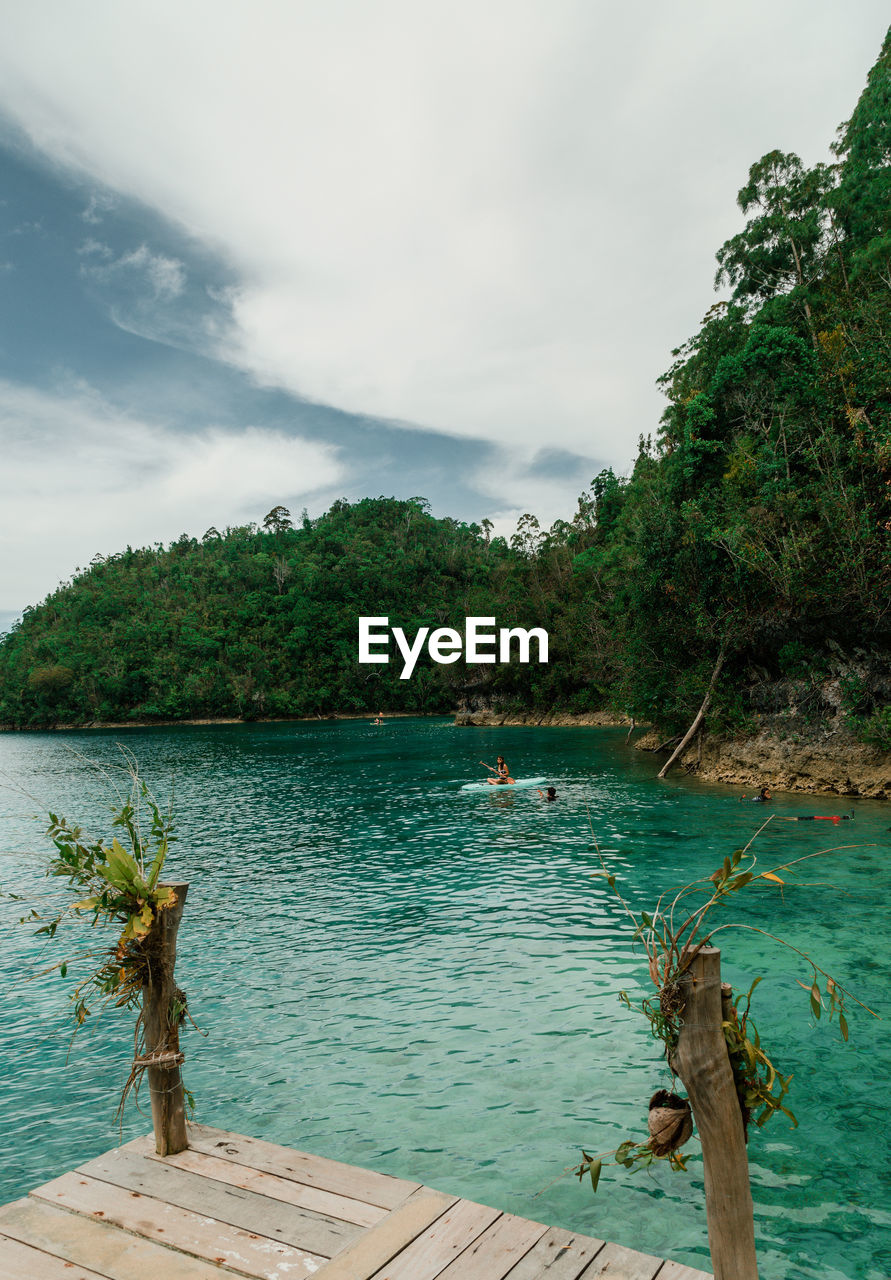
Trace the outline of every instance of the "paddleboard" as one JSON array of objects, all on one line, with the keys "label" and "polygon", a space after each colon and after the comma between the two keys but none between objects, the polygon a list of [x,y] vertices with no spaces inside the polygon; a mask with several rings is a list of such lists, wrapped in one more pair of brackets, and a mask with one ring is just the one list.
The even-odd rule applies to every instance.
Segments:
[{"label": "paddleboard", "polygon": [[514,783],[492,784],[485,782],[473,782],[462,785],[461,790],[467,792],[485,792],[492,793],[518,789],[523,789],[535,787],[545,787],[547,779],[543,778],[531,778],[527,779],[517,779]]}]

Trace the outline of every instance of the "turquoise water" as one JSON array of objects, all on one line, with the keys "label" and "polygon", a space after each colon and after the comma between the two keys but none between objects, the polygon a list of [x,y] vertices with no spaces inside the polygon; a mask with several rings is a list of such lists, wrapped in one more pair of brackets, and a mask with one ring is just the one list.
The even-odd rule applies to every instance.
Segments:
[{"label": "turquoise water", "polygon": [[[175,780],[180,839],[167,866],[171,878],[191,881],[179,946],[178,975],[205,1036],[186,1034],[187,1076],[203,1121],[409,1178],[518,1213],[709,1269],[699,1155],[686,1175],[605,1170],[597,1197],[572,1177],[552,1181],[585,1150],[599,1152],[644,1133],[647,1100],[670,1076],[644,1021],[619,1003],[616,992],[648,981],[620,908],[594,871],[588,815],[626,898],[647,908],[664,889],[708,873],[756,830],[765,813],[736,801],[740,791],[678,779],[658,783],[654,758],[625,746],[624,731],[588,729],[458,729],[441,720],[395,720],[378,729],[359,721],[0,736],[0,886],[36,898],[49,890],[41,874],[50,847],[30,814],[52,808],[100,830],[105,788],[83,756],[114,763],[124,742],[159,795]],[[886,1280],[891,1273],[891,1202],[886,1111],[891,1069],[887,904],[891,809],[863,802],[854,823],[773,823],[757,842],[766,866],[821,848],[851,844],[808,873],[809,886],[752,891],[739,917],[779,933],[808,952],[883,1016],[883,1022],[851,1013],[851,1043],[809,1015],[799,962],[751,932],[723,934],[724,976],[740,990],[762,972],[755,1017],[777,1065],[795,1075],[790,1103],[801,1124],[795,1131],[783,1116],[750,1138],[750,1157],[762,1280]],[[117,1142],[114,1110],[133,1049],[129,1017],[106,1014],[79,1034],[68,1063],[67,987],[56,974],[22,980],[63,955],[15,924],[22,906],[2,899],[0,1109],[4,1125],[0,1201],[11,1199]],[[457,789],[500,751],[516,776],[547,774],[560,790],[559,802],[546,806],[534,792],[464,795]],[[788,796],[775,801],[774,814],[840,812],[841,799]],[[129,1107],[123,1137],[146,1131],[150,1123]]]}]

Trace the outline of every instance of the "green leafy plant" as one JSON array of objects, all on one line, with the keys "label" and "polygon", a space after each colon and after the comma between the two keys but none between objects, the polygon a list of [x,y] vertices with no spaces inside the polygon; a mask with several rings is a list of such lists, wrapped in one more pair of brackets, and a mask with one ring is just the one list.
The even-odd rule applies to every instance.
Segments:
[{"label": "green leafy plant", "polygon": [[[113,926],[114,941],[97,949],[90,945],[56,962],[43,972],[58,971],[64,980],[72,967],[80,974],[70,994],[75,1034],[93,1012],[110,1006],[138,1010],[134,1067],[121,1095],[121,1109],[131,1087],[138,1084],[144,1065],[144,992],[160,979],[165,963],[158,926],[162,913],[176,906],[176,889],[159,881],[171,846],[175,841],[172,807],[163,811],[129,756],[125,759],[130,793],[111,806],[111,838],[91,839],[77,823],[50,812],[47,832],[57,851],[47,867],[47,876],[63,881],[75,900],[66,902],[50,919],[34,908],[19,923],[37,925],[36,934],[54,940],[65,921],[87,923],[90,930]],[[189,1015],[187,995],[177,986],[166,1017],[168,1026],[178,1028]],[[191,1106],[195,1103],[186,1091]]]},{"label": "green leafy plant", "polygon": [[[879,1016],[831,976],[806,953],[764,928],[735,921],[712,923],[712,913],[727,906],[736,894],[756,882],[782,889],[801,864],[837,851],[823,850],[759,871],[752,845],[764,824],[745,848],[736,849],[713,874],[660,897],[652,911],[635,913],[622,895],[595,842],[602,875],[634,924],[634,941],[644,945],[649,975],[658,994],[634,1002],[624,990],[619,996],[628,1008],[637,1008],[648,1021],[652,1034],[661,1044],[674,1076],[673,1058],[682,1028],[684,1002],[681,981],[701,949],[712,945],[720,932],[734,928],[757,933],[797,954],[808,968],[811,981],[798,983],[807,992],[810,1011],[818,1020],[827,1008],[830,1022],[837,1016],[842,1039],[848,1041],[847,1002],[855,1003],[873,1016]],[[784,1103],[793,1077],[781,1073],[770,1059],[751,1015],[751,998],[762,977],[758,977],[736,1005],[729,996],[724,1001],[722,1027],[745,1129],[753,1121],[760,1128],[780,1111],[797,1125],[794,1115]],[[685,1162],[677,1148],[686,1140],[678,1125],[678,1141],[672,1145],[655,1139],[652,1126],[648,1142],[626,1141],[612,1152],[593,1157],[585,1152],[575,1172],[580,1179],[588,1175],[596,1191],[603,1165],[611,1158],[624,1168],[647,1167],[655,1160],[666,1159],[674,1169],[685,1169]]]},{"label": "green leafy plant", "polygon": [[872,698],[868,684],[861,675],[856,672],[848,672],[840,677],[839,682],[842,708],[849,718],[853,721],[871,705]]},{"label": "green leafy plant", "polygon": [[881,751],[891,752],[891,707],[885,707],[868,717],[857,717],[849,716],[849,721],[860,739],[870,745],[875,747]]},{"label": "green leafy plant", "polygon": [[[111,824],[122,831],[131,849],[124,848],[116,833],[111,840],[87,840],[81,827],[51,812],[47,832],[57,851],[47,870],[47,875],[65,880],[69,889],[85,896],[63,906],[53,918],[39,925],[36,934],[54,938],[65,917],[90,915],[90,926],[113,924],[122,926],[115,944],[99,953],[97,966],[73,988],[72,999],[76,1027],[83,1024],[95,1003],[131,1007],[138,1005],[149,965],[149,938],[159,912],[175,902],[173,889],[157,884],[170,846],[174,842],[172,814],[162,812],[146,786],[134,775],[133,795],[113,813]],[[43,919],[34,908],[22,923]],[[54,965],[67,977],[69,959]],[[97,958],[97,952],[82,953],[78,958]],[[146,809],[150,822],[143,832]]]},{"label": "green leafy plant", "polygon": [[809,677],[813,672],[815,664],[815,656],[812,650],[798,641],[789,641],[778,650],[777,659],[780,670],[783,675],[792,679],[804,679]]}]

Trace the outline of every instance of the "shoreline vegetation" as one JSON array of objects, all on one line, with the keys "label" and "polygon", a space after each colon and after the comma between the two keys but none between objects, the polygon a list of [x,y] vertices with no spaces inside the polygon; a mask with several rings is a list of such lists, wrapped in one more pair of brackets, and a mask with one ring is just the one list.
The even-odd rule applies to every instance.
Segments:
[{"label": "shoreline vegetation", "polygon": [[[706,778],[888,796],[891,776],[891,92],[891,31],[833,148],[834,162],[807,168],[796,154],[771,151],[753,164],[737,198],[746,226],[717,250],[717,283],[727,290],[658,381],[667,403],[655,436],[643,436],[629,476],[603,470],[579,497],[576,511],[545,529],[527,512],[510,539],[495,535],[493,525],[434,516],[423,497],[342,499],[317,519],[276,506],[261,521],[95,558],[0,637],[0,724],[18,729],[370,717],[383,706],[393,713],[533,718],[538,724],[633,720],[654,725],[662,743],[680,744],[697,729],[681,763]],[[498,628],[541,628],[549,636],[549,664],[434,662],[424,655],[405,681],[398,662],[371,668],[358,662],[358,619],[385,616],[407,636],[490,617]]]},{"label": "shoreline vegetation", "polygon": [[[249,718],[237,716],[218,716],[187,718],[110,721],[95,720],[78,723],[59,723],[25,726],[0,724],[0,733],[35,732],[99,731],[121,729],[165,728],[180,726],[206,726],[263,723],[312,723],[347,720],[370,721],[378,712],[330,712],[325,714],[294,716],[261,716]],[[380,715],[385,719],[412,718],[425,715],[441,717],[447,714],[442,712],[384,711]]]}]

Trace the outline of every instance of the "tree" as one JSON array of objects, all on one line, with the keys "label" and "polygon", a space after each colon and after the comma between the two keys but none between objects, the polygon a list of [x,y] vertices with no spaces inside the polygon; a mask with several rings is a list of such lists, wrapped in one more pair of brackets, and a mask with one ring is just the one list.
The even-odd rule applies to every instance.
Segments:
[{"label": "tree", "polygon": [[868,76],[867,84],[850,119],[841,128],[833,150],[840,159],[838,187],[830,200],[852,255],[852,276],[862,272],[874,272],[891,288],[891,30],[888,31],[878,59]]},{"label": "tree", "polygon": [[801,302],[814,340],[812,311],[807,291],[820,268],[826,221],[824,199],[832,184],[831,172],[825,165],[806,170],[797,154],[772,151],[751,166],[747,183],[738,194],[738,205],[744,214],[754,213],[745,230],[726,242],[717,253],[719,267],[715,285],[726,283],[734,287],[733,300],[752,304],[794,292]]},{"label": "tree", "polygon": [[289,510],[282,505],[276,505],[263,519],[262,526],[268,533],[279,534],[292,528],[292,524]]}]

